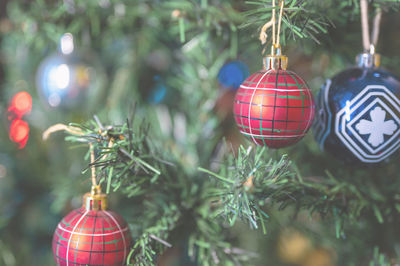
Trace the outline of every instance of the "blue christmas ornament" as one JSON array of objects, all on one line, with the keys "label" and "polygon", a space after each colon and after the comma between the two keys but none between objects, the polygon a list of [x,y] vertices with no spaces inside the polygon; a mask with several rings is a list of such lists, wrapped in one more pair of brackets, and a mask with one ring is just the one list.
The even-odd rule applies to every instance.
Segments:
[{"label": "blue christmas ornament", "polygon": [[50,107],[66,109],[71,109],[79,107],[87,107],[96,103],[101,93],[104,75],[102,70],[98,65],[94,65],[94,60],[89,53],[81,54],[76,51],[73,41],[73,36],[68,33],[62,36],[60,43],[60,47],[59,51],[48,57],[41,63],[38,69],[36,77],[36,82],[39,94],[43,102]]},{"label": "blue christmas ornament", "polygon": [[162,79],[159,75],[157,75],[153,77],[154,82],[155,80],[155,84],[154,86],[151,90],[147,99],[150,104],[156,104],[161,103],[164,99],[166,95],[167,91],[166,85],[165,85],[163,80]]},{"label": "blue christmas ornament", "polygon": [[218,80],[220,83],[222,87],[227,88],[234,90],[235,90],[240,87],[240,86],[243,82],[250,74],[248,66],[243,63],[240,61],[233,61],[224,65],[220,70],[218,76]]},{"label": "blue christmas ornament", "polygon": [[400,80],[391,73],[379,68],[380,58],[378,54],[371,54],[365,53],[357,56],[358,66],[346,70],[327,80],[317,98],[317,106],[316,117],[313,129],[314,135],[322,150],[326,150],[347,162],[359,161],[365,163],[378,163],[386,160],[400,148]]}]

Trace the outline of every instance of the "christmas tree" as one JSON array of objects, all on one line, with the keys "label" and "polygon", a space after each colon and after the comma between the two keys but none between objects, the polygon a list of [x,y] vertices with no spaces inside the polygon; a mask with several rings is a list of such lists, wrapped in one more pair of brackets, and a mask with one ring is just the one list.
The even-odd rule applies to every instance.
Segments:
[{"label": "christmas tree", "polygon": [[270,0],[250,1],[220,0],[139,0],[133,1],[111,0],[15,1],[5,0],[0,3],[0,108],[2,122],[0,128],[0,265],[340,265],[400,265],[400,166],[396,164],[400,157],[400,95],[398,37],[400,1]]}]

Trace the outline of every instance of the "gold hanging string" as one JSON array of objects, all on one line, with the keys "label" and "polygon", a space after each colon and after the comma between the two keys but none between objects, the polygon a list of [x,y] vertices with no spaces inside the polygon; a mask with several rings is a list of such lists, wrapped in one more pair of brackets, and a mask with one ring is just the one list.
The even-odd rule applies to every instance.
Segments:
[{"label": "gold hanging string", "polygon": [[272,25],[273,29],[273,44],[275,41],[275,15],[274,17],[275,11],[275,0],[273,0],[272,4],[273,8],[273,14],[271,20],[264,24],[260,31],[259,39],[260,39],[262,45],[264,45],[266,43],[268,35],[267,36],[267,31]]},{"label": "gold hanging string", "polygon": [[[263,46],[267,41],[267,31],[272,25],[272,44],[271,55],[275,55],[275,48],[279,48],[280,46],[280,35],[282,18],[283,14],[284,0],[280,0],[280,8],[278,22],[278,28],[276,32],[276,9],[275,0],[272,0],[272,16],[271,20],[264,24],[262,28],[261,29],[259,37],[260,41]],[[264,53],[265,48],[262,52]]]},{"label": "gold hanging string", "polygon": [[92,189],[96,187],[97,187],[96,172],[94,164],[95,160],[94,148],[92,143],[89,143],[90,153],[90,159],[91,171]]},{"label": "gold hanging string", "polygon": [[370,37],[369,32],[368,13],[368,5],[367,0],[360,0],[360,5],[361,19],[362,33],[362,37],[364,52],[365,52],[369,51],[370,47]]},{"label": "gold hanging string", "polygon": [[273,46],[276,42],[276,38],[275,37],[276,32],[275,31],[276,15],[275,4],[275,0],[272,0],[273,9],[272,12],[272,17],[273,25],[272,32],[273,30],[272,36],[273,34],[273,41],[272,39]]},{"label": "gold hanging string", "polygon": [[278,22],[278,26],[277,39],[276,44],[275,42],[276,48],[280,47],[280,37],[281,23],[283,14],[284,0],[281,0],[280,5],[280,10]]},{"label": "gold hanging string", "polygon": [[271,20],[266,23],[262,28],[260,32],[259,38],[261,42],[262,46],[263,45],[266,43],[267,39],[267,37],[268,37],[266,32],[268,28],[270,28],[273,24],[272,18]]},{"label": "gold hanging string", "polygon": [[376,12],[373,23],[373,27],[371,35],[372,35],[372,41],[371,39],[369,30],[368,13],[368,4],[367,0],[360,0],[361,23],[362,27],[362,35],[364,52],[367,52],[374,53],[378,40],[381,21],[382,15],[382,9],[378,7],[376,10]]},{"label": "gold hanging string", "polygon": [[379,36],[380,26],[382,15],[382,9],[378,7],[376,10],[376,12],[373,23],[372,38],[372,45],[376,46],[378,41]]},{"label": "gold hanging string", "polygon": [[[59,131],[66,131],[74,135],[78,136],[82,136],[85,134],[84,133],[80,128],[72,126],[68,126],[64,124],[55,124],[43,132],[42,136],[43,140],[47,140],[50,136],[52,134]],[[100,193],[100,189],[101,191],[100,185],[97,185],[96,174],[96,170],[94,164],[95,160],[94,148],[92,143],[89,143],[90,155],[91,174],[92,186],[92,193]],[[112,147],[113,143],[113,139],[111,137],[108,147]],[[103,156],[103,159],[105,159],[105,156]]]},{"label": "gold hanging string", "polygon": [[66,131],[72,134],[77,135],[83,135],[83,133],[81,129],[77,127],[64,125],[65,124],[55,124],[43,132],[42,137],[43,140],[47,140],[51,134],[52,134],[59,131]]}]

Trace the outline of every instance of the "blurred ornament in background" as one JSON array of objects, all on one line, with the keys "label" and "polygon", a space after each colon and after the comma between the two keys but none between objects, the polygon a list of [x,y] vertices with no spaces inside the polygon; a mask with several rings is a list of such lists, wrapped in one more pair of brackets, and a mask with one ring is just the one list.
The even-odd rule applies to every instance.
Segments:
[{"label": "blurred ornament in background", "polygon": [[18,148],[21,149],[25,147],[29,138],[29,131],[30,129],[28,123],[23,120],[22,121],[22,117],[30,113],[32,108],[32,98],[30,94],[25,91],[23,91],[16,93],[10,102],[7,112],[8,119],[11,123],[9,129],[9,136],[10,140],[18,144]]},{"label": "blurred ornament in background", "polygon": [[321,149],[329,152],[346,162],[379,163],[387,159],[400,148],[400,80],[391,73],[380,68],[380,55],[372,53],[361,53],[357,58],[357,66],[343,71],[326,81],[318,96],[316,121],[313,127],[314,135]]},{"label": "blurred ornament in background", "polygon": [[24,148],[29,138],[29,127],[28,123],[20,119],[16,119],[12,121],[9,131],[9,136],[12,141],[18,144],[18,148],[20,149]]},{"label": "blurred ornament in background", "polygon": [[243,82],[250,74],[249,69],[247,65],[240,61],[232,61],[230,62],[225,64],[220,70],[218,74],[218,80],[222,88],[227,89],[233,90],[237,90]]},{"label": "blurred ornament in background", "polygon": [[58,225],[53,237],[53,254],[57,266],[76,265],[109,265],[120,266],[125,265],[132,241],[128,225],[121,216],[114,212],[107,210],[107,196],[102,193],[92,193],[85,194],[82,208],[74,210],[64,217]]},{"label": "blurred ornament in background", "polygon": [[151,88],[147,98],[147,101],[151,104],[158,104],[162,102],[164,100],[167,93],[167,89],[165,84],[162,78],[158,75],[157,75],[153,77],[153,81],[155,82],[155,85]]},{"label": "blurred ornament in background", "polygon": [[8,109],[9,117],[10,121],[12,119],[11,117],[21,118],[23,116],[30,113],[30,112],[32,108],[32,99],[31,95],[27,92],[26,91],[22,91],[17,93],[16,93],[12,99]]},{"label": "blurred ornament in background", "polygon": [[314,249],[309,253],[308,254],[306,258],[302,261],[301,266],[332,266],[336,265],[335,260],[336,257],[334,251],[321,247]]},{"label": "blurred ornament in background", "polygon": [[281,260],[286,263],[300,264],[300,262],[304,260],[312,250],[312,243],[309,238],[307,238],[304,234],[297,230],[293,228],[285,228],[281,233],[278,242],[278,254]]},{"label": "blurred ornament in background", "polygon": [[98,102],[102,92],[102,84],[104,84],[104,73],[99,64],[95,64],[95,57],[89,52],[81,53],[77,51],[72,34],[66,33],[61,37],[59,51],[45,59],[39,66],[36,76],[36,82],[39,94],[43,102],[47,105],[54,108],[68,109],[83,108],[83,106],[88,109]]},{"label": "blurred ornament in background", "polygon": [[264,59],[264,69],[259,71],[247,78],[236,92],[233,111],[237,125],[241,133],[258,145],[267,146],[270,148],[283,148],[294,144],[304,137],[311,126],[314,116],[315,105],[311,91],[305,81],[295,73],[287,70],[287,56],[281,55],[279,47]]}]

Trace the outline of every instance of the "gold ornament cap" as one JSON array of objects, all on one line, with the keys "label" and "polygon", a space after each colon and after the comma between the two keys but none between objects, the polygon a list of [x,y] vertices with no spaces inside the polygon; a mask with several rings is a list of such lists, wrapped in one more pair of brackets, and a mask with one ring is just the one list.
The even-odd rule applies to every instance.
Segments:
[{"label": "gold ornament cap", "polygon": [[283,55],[281,55],[281,48],[282,47],[273,45],[271,48],[271,54],[266,56],[264,59],[264,69],[267,70],[273,69],[274,70],[286,70],[287,68],[288,60],[287,56]]},{"label": "gold ornament cap", "polygon": [[369,52],[365,52],[358,55],[357,54],[356,61],[357,65],[360,67],[369,68],[378,67],[380,66],[381,58],[380,54],[375,53],[375,48],[372,44]]},{"label": "gold ornament cap", "polygon": [[107,195],[101,192],[100,186],[94,186],[91,191],[90,193],[86,193],[83,197],[83,208],[84,208],[88,211],[92,210],[97,211],[106,210],[107,208]]}]

